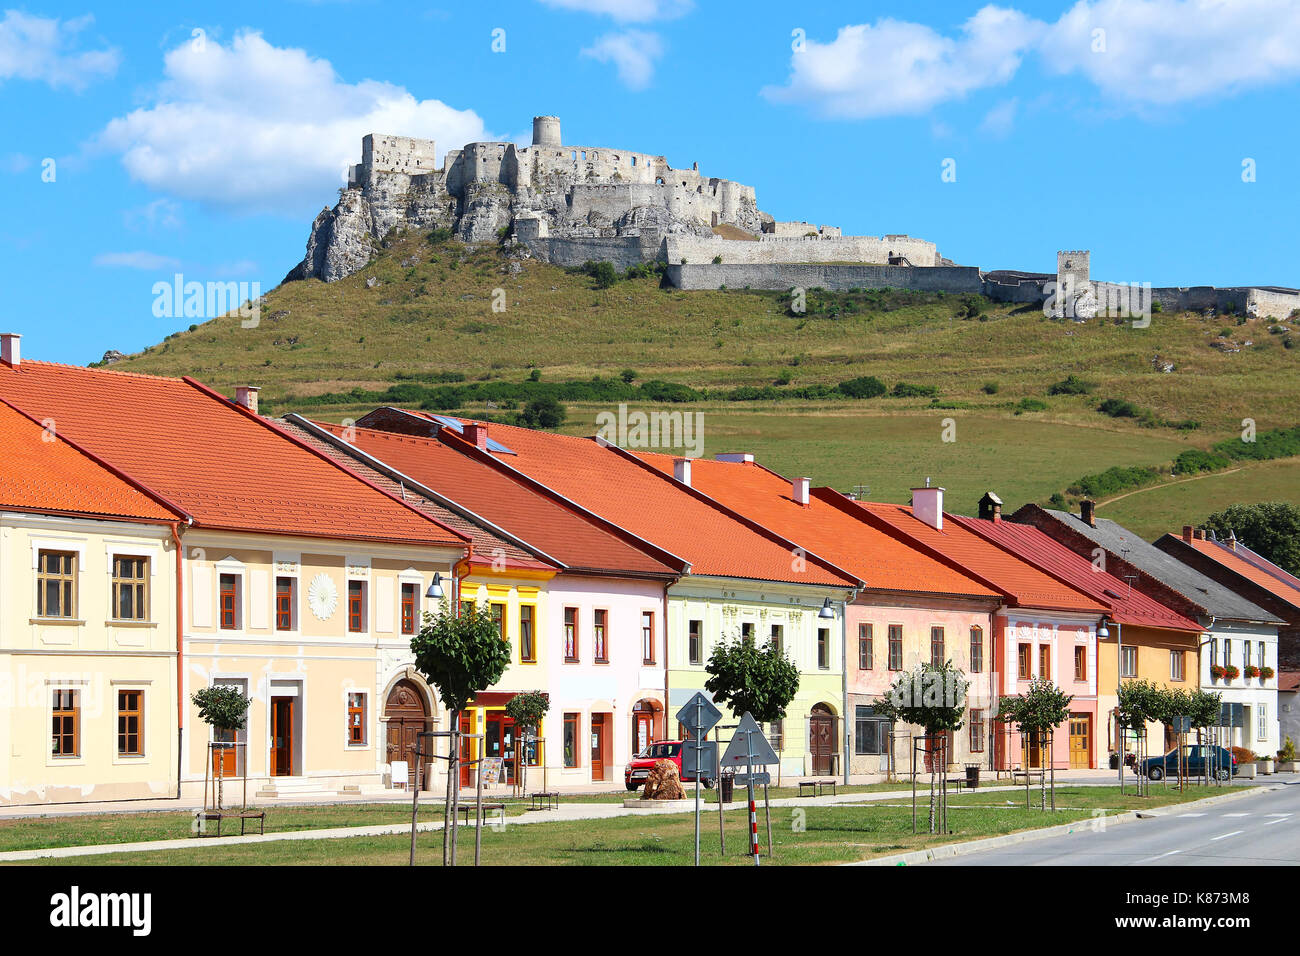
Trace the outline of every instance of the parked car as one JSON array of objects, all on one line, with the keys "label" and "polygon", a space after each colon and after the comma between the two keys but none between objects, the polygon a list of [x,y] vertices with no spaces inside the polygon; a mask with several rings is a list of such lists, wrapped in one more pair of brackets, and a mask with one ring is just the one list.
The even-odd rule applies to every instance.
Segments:
[{"label": "parked car", "polygon": [[[681,781],[685,783],[694,783],[696,776],[683,774],[682,761],[683,741],[659,741],[651,744],[637,755],[625,766],[625,786],[628,791],[634,791],[643,786],[650,771],[658,760],[664,759],[671,760],[677,767]],[[706,774],[699,779],[706,788],[714,787],[714,781]]]},{"label": "parked car", "polygon": [[[1227,748],[1201,745],[1184,745],[1183,750],[1183,759],[1188,777],[1207,775],[1207,759],[1211,765],[1216,779],[1225,780],[1237,774],[1237,759]],[[1138,771],[1154,781],[1169,775],[1177,776],[1179,772],[1179,758],[1178,749],[1174,748],[1164,755],[1145,759],[1138,767]]]}]

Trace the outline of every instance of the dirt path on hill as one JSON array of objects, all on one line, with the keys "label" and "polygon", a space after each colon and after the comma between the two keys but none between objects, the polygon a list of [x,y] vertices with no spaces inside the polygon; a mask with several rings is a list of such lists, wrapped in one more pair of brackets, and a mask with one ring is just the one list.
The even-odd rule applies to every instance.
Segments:
[{"label": "dirt path on hill", "polygon": [[1096,508],[1099,509],[1109,504],[1140,493],[1166,488],[1176,484],[1186,483],[1206,478],[1231,474],[1245,469],[1246,466],[1239,466],[1234,468],[1200,474],[1192,477],[1156,484],[1119,495],[1096,504]]}]

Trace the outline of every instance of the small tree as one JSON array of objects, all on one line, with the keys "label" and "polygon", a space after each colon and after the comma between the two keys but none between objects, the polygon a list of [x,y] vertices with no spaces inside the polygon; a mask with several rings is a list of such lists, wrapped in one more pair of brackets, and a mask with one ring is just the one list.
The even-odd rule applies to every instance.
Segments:
[{"label": "small tree", "polygon": [[[1069,717],[1069,705],[1074,696],[1063,693],[1050,679],[1036,677],[1031,680],[1025,693],[1018,696],[1001,698],[998,706],[998,719],[1003,722],[1016,724],[1021,733],[1038,739],[1041,753],[1049,735]],[[1040,808],[1045,808],[1046,776],[1045,772],[1040,779],[1041,793],[1045,796],[1040,801]],[[1052,784],[1052,806],[1055,807],[1054,774]]]},{"label": "small tree", "polygon": [[[706,666],[706,672],[710,675],[705,685],[716,703],[727,706],[736,718],[748,711],[758,722],[769,723],[785,719],[787,708],[798,692],[800,681],[799,669],[772,640],[759,647],[753,639],[736,638],[729,641],[724,639],[715,645]],[[778,786],[781,778],[781,769],[778,763]]]},{"label": "small tree", "polygon": [[[886,695],[873,701],[874,713],[887,718],[893,723],[902,722],[921,726],[929,739],[963,727],[967,692],[969,685],[963,672],[949,661],[941,665],[926,663],[913,671],[900,674]],[[929,829],[933,834],[935,826],[935,773],[938,768],[935,761],[931,761]]]},{"label": "small tree", "polygon": [[549,708],[549,699],[539,691],[534,691],[517,694],[508,701],[505,708],[506,715],[514,721],[517,737],[517,750],[521,775],[520,788],[526,791],[526,777],[528,761],[527,738],[531,735],[536,735]]},{"label": "small tree", "polygon": [[[243,695],[241,691],[231,685],[215,685],[195,691],[191,699],[193,704],[199,708],[199,718],[215,730],[234,732],[244,729],[248,710],[252,699]],[[224,773],[217,775],[217,810],[222,809]]]},{"label": "small tree", "polygon": [[510,645],[502,637],[497,623],[489,612],[472,603],[466,605],[459,616],[453,616],[444,600],[437,614],[425,613],[422,630],[410,640],[416,668],[438,691],[443,704],[449,710],[451,732],[444,825],[444,865],[455,865],[456,819],[459,791],[459,716],[474,696],[500,680],[510,660]]},{"label": "small tree", "polygon": [[[1121,683],[1117,690],[1116,717],[1122,734],[1126,729],[1132,729],[1140,740],[1144,742],[1147,734],[1146,727],[1148,721],[1157,720],[1166,706],[1162,698],[1160,689],[1147,679],[1134,679]],[[1121,752],[1121,793],[1123,788],[1122,781],[1123,754]],[[1139,793],[1142,785],[1140,773],[1137,778]]]}]

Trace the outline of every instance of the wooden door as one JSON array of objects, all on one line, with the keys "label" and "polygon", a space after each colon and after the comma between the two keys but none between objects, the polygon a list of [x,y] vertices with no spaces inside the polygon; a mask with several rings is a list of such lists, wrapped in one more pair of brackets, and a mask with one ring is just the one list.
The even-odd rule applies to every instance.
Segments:
[{"label": "wooden door", "polygon": [[825,775],[833,773],[833,760],[835,744],[834,717],[824,705],[819,704],[814,706],[810,715],[810,749],[812,760],[812,774],[817,775]]},{"label": "wooden door", "polygon": [[591,770],[593,783],[605,780],[606,743],[606,714],[591,714]]},{"label": "wooden door", "polygon": [[272,734],[271,773],[276,776],[289,776],[293,774],[293,749],[294,697],[273,697],[271,702]]},{"label": "wooden door", "polygon": [[405,761],[408,766],[407,787],[416,787],[417,772],[421,789],[426,790],[431,789],[430,770],[432,763],[430,759],[424,760],[421,773],[421,759],[418,753],[420,745],[419,735],[428,729],[428,713],[424,696],[410,680],[401,680],[392,688],[385,705],[384,716],[386,723],[386,757],[388,762]]},{"label": "wooden door", "polygon": [[[477,740],[466,736],[461,738],[460,749],[460,760],[459,783],[462,788],[471,786],[474,781],[475,766],[473,762],[478,758]],[[475,723],[476,711],[470,711],[462,712],[460,719],[460,733],[464,735],[473,735],[475,731]]]},{"label": "wooden door", "polygon": [[214,732],[214,742],[229,744],[224,748],[213,748],[212,757],[213,764],[212,768],[213,776],[227,778],[237,776],[237,748],[235,744],[237,736],[237,731],[217,729]]},{"label": "wooden door", "polygon": [[1027,735],[1027,751],[1025,755],[1025,764],[1026,768],[1042,768],[1042,755],[1039,740],[1039,735],[1035,732]]},{"label": "wooden door", "polygon": [[1088,769],[1091,764],[1091,717],[1086,714],[1071,714],[1069,726],[1069,747],[1070,761],[1069,765],[1071,769]]}]

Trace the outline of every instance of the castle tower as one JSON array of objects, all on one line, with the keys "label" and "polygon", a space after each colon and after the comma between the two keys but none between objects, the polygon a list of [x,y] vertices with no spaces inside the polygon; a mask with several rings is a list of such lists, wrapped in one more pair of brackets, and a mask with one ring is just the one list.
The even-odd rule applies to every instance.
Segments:
[{"label": "castle tower", "polygon": [[551,146],[558,147],[562,145],[560,120],[557,116],[536,116],[533,120],[533,126],[532,145],[539,146]]}]

